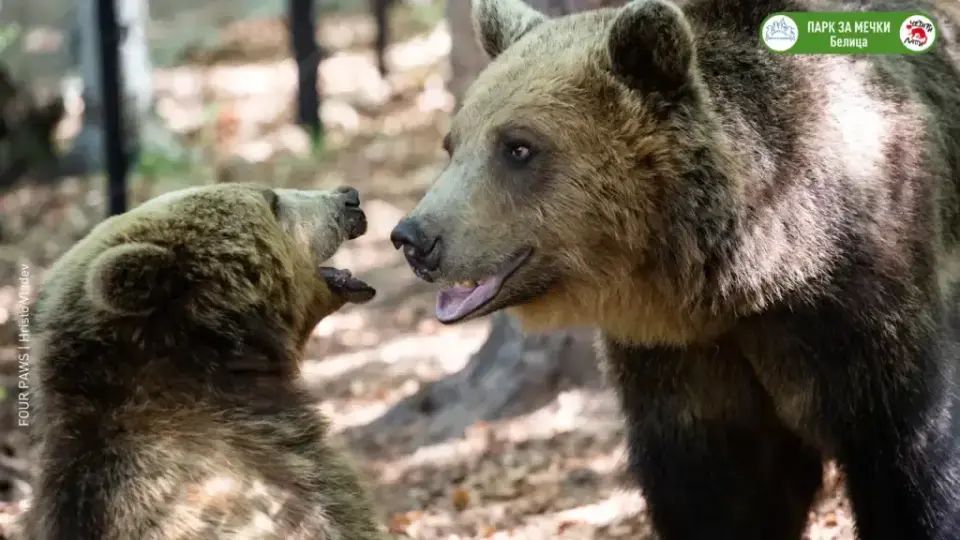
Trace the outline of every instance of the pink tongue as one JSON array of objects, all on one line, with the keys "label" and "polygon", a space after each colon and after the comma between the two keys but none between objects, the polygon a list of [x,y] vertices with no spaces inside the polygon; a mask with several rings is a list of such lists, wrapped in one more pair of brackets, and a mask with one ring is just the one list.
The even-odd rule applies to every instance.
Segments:
[{"label": "pink tongue", "polygon": [[498,293],[504,277],[499,275],[479,281],[477,287],[473,288],[454,286],[440,290],[437,297],[436,308],[436,317],[441,322],[450,322],[465,317],[477,309]]}]

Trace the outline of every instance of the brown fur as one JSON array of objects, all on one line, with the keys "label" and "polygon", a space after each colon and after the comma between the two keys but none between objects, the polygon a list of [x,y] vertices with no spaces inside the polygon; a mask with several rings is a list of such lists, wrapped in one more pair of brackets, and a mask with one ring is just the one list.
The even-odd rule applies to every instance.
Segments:
[{"label": "brown fur", "polygon": [[[847,215],[846,205],[859,203],[826,193],[804,193],[805,185],[785,186],[777,197],[797,204],[782,205],[782,211],[750,220],[740,214],[764,204],[776,186],[767,187],[776,156],[763,148],[762,135],[723,93],[701,96],[695,125],[689,117],[660,119],[649,101],[637,100],[633,92],[611,80],[609,54],[601,37],[619,11],[609,9],[553,20],[497,57],[469,91],[449,135],[454,147],[484,145],[499,127],[519,117],[545,135],[557,155],[540,178],[529,178],[523,190],[543,189],[534,212],[514,213],[525,201],[511,191],[486,199],[482,190],[497,189],[469,176],[487,174],[484,154],[474,152],[469,163],[458,156],[434,187],[435,192],[462,181],[456,188],[469,208],[444,208],[445,213],[466,213],[470,221],[496,224],[467,258],[503,251],[498,244],[514,241],[508,233],[519,221],[539,234],[529,240],[547,261],[539,265],[563,276],[561,287],[511,310],[533,330],[596,322],[615,335],[645,343],[683,343],[716,335],[734,315],[756,312],[824,272],[840,241],[830,229]],[[786,58],[784,68],[818,75],[783,92],[778,120],[800,133],[797,144],[817,155],[824,174],[829,174],[860,141],[844,142],[863,121],[874,121],[874,129],[891,134],[849,171],[864,191],[862,198],[889,197],[885,185],[870,186],[871,177],[893,151],[901,155],[900,167],[909,171],[925,158],[920,147],[906,142],[927,123],[921,103],[892,104],[885,95],[869,96],[847,58]],[[706,201],[717,208],[702,208],[681,193],[688,189],[686,175],[694,173],[731,183],[723,201]],[[731,215],[745,232],[703,239],[697,229],[704,212]],[[736,260],[711,277],[704,269],[711,254],[724,246],[702,245],[704,241],[733,242],[729,249]],[[697,41],[708,48],[725,30],[702,28]],[[864,112],[865,118],[832,117],[828,105]],[[899,219],[895,206],[874,217],[881,228]],[[713,171],[699,171],[705,165],[692,159],[698,152],[709,154]],[[860,88],[860,93],[846,96],[836,94],[845,86]],[[632,208],[609,205],[606,200],[632,201]],[[897,68],[863,63],[860,70]],[[702,86],[705,75],[693,71],[696,85]],[[451,279],[470,278],[451,268]],[[433,211],[425,202],[414,214]],[[586,227],[557,227],[558,223],[590,225]],[[781,168],[805,166],[802,162],[781,164]],[[467,242],[456,241],[448,249],[455,250]],[[729,91],[748,92],[750,88],[732,87]],[[581,127],[587,118],[592,124],[590,131]],[[664,50],[678,49],[676,44],[666,43]],[[457,259],[450,266],[468,266]],[[549,55],[550,61],[531,61]]]},{"label": "brown fur", "polygon": [[[956,7],[948,3],[919,5],[939,23],[934,49],[916,56],[775,55],[758,43],[759,26],[770,13],[813,8],[805,0],[687,0],[679,7],[665,0],[637,0],[620,9],[602,9],[548,20],[517,0],[474,0],[475,28],[492,61],[467,92],[445,143],[451,162],[405,223],[415,223],[438,266],[420,274],[445,283],[480,279],[495,273],[511,255],[532,247],[532,254],[504,283],[498,294],[469,318],[508,308],[530,330],[591,326],[601,329],[600,347],[622,399],[630,433],[631,465],[649,500],[656,528],[666,540],[693,538],[798,538],[817,485],[823,457],[836,457],[847,472],[861,538],[951,539],[960,536],[960,422],[955,416],[960,329],[955,310],[960,261],[960,44]],[[864,10],[918,10],[916,2],[881,1],[864,6]],[[520,165],[505,157],[516,140],[531,148],[532,158]],[[854,9],[836,2],[816,1],[816,9]]]},{"label": "brown fur", "polygon": [[91,540],[256,539],[367,540],[381,538],[370,503],[350,464],[326,442],[326,425],[297,376],[304,346],[314,325],[348,301],[369,301],[373,290],[352,293],[331,289],[317,267],[366,224],[359,208],[347,209],[343,193],[275,190],[249,185],[222,184],[168,193],[99,225],[53,265],[39,301],[39,335],[33,350],[34,428],[41,449],[42,469],[26,521],[30,540]]}]

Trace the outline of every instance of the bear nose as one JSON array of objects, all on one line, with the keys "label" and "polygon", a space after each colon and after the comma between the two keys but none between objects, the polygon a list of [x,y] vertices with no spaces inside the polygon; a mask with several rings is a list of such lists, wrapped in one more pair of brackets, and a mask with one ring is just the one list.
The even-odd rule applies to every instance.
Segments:
[{"label": "bear nose", "polygon": [[432,237],[426,233],[416,220],[409,218],[404,218],[395,226],[390,235],[390,239],[396,249],[402,248],[408,263],[415,269],[431,272],[439,267],[439,260],[438,237]]},{"label": "bear nose", "polygon": [[357,190],[348,186],[336,188],[336,192],[341,196],[340,203],[343,207],[340,213],[342,223],[347,234],[347,238],[352,240],[364,234],[367,228],[367,222],[365,214],[360,207],[360,197]]},{"label": "bear nose", "polygon": [[350,207],[360,207],[360,199],[359,192],[354,188],[347,186],[343,186],[345,187],[340,187],[336,190],[343,196],[344,200],[345,206]]}]

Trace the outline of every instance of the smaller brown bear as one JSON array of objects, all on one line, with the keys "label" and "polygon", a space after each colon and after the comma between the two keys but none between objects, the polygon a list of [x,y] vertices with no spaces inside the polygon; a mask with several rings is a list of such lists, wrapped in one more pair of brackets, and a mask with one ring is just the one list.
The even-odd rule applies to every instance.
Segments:
[{"label": "smaller brown bear", "polygon": [[40,446],[41,470],[23,526],[30,540],[306,539],[315,540],[368,540],[382,538],[372,506],[353,469],[326,441],[326,424],[298,379],[298,368],[309,333],[321,319],[349,302],[362,303],[374,297],[376,290],[342,270],[320,267],[344,241],[364,234],[367,225],[356,190],[297,191],[238,184],[218,184],[168,193],[98,225],[53,266],[38,302],[38,328],[32,376],[35,431]]}]

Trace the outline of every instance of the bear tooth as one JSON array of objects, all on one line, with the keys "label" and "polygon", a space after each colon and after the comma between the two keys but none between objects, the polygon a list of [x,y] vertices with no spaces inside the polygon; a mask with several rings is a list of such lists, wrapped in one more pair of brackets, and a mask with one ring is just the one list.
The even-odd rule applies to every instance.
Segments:
[{"label": "bear tooth", "polygon": [[466,288],[475,288],[477,285],[476,281],[468,280],[464,281],[462,281],[457,284],[460,286]]}]

